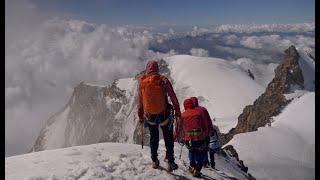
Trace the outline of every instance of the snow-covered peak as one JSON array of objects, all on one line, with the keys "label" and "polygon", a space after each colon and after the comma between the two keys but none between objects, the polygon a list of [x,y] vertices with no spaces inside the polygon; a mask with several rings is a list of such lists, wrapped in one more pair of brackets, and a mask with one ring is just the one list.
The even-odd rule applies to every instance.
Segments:
[{"label": "snow-covered peak", "polygon": [[236,125],[238,116],[239,116],[245,106],[252,103],[259,95],[263,93],[265,87],[259,84],[248,76],[247,72],[243,70],[241,66],[238,64],[218,58],[204,57],[198,57],[186,55],[175,55],[165,59],[169,66],[174,83],[174,87],[180,103],[181,108],[183,109],[183,100],[188,97],[195,96],[199,98],[199,103],[207,108],[211,116],[216,118],[215,122],[219,127],[222,132],[226,132]]}]

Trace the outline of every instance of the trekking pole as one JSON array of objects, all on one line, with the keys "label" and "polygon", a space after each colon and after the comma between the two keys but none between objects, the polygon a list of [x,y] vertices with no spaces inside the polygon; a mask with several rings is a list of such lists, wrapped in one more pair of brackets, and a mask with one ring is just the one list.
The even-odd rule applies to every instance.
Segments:
[{"label": "trekking pole", "polygon": [[144,119],[142,123],[141,124],[141,128],[140,126],[141,130],[140,128],[141,132],[141,145],[143,150],[144,142]]},{"label": "trekking pole", "polygon": [[179,159],[181,159],[183,146],[184,146],[184,143],[180,143],[182,142],[181,139],[182,138],[181,134],[182,128],[181,130],[181,126],[180,122],[181,124],[181,120],[180,118],[176,118],[176,130],[177,128],[176,133],[178,139],[178,143],[179,143],[181,147],[180,150]]},{"label": "trekking pole", "polygon": [[184,145],[179,144],[181,145],[179,157],[180,160],[182,155],[182,150]]}]

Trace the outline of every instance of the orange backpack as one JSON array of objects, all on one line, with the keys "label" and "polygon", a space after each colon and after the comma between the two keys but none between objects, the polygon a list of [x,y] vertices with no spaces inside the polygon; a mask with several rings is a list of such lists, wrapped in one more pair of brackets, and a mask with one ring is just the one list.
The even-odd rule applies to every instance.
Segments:
[{"label": "orange backpack", "polygon": [[145,75],[140,78],[140,85],[142,96],[143,105],[144,111],[150,114],[159,114],[165,111],[166,107],[166,92],[164,88],[164,82],[163,77],[159,74],[153,74],[149,75]]}]

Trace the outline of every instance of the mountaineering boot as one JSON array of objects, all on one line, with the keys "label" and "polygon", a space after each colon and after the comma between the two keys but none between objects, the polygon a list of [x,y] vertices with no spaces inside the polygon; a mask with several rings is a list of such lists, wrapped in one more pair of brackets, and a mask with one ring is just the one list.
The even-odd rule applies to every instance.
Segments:
[{"label": "mountaineering boot", "polygon": [[157,161],[153,161],[152,164],[152,168],[154,169],[158,169],[159,167],[159,160],[155,160]]},{"label": "mountaineering boot", "polygon": [[194,171],[196,171],[196,168],[192,166],[189,166],[188,169],[191,174],[193,174]]},{"label": "mountaineering boot", "polygon": [[169,162],[168,165],[167,171],[170,172],[174,170],[178,169],[178,165],[177,164],[173,162]]},{"label": "mountaineering boot", "polygon": [[212,169],[215,169],[215,162],[211,162],[210,165]]},{"label": "mountaineering boot", "polygon": [[202,166],[197,165],[196,164],[195,169],[192,174],[194,177],[200,178],[201,176],[201,172],[200,172],[202,168]]},{"label": "mountaineering boot", "polygon": [[192,175],[193,173],[193,171],[197,169],[195,168],[196,166],[195,162],[190,162],[190,164],[188,168],[189,171]]},{"label": "mountaineering boot", "polygon": [[209,168],[209,164],[208,160],[205,160],[203,164],[203,167],[207,168],[208,166]]},{"label": "mountaineering boot", "polygon": [[200,178],[201,176],[200,170],[199,172],[197,169],[193,169],[195,170],[192,172],[193,177],[195,177]]}]

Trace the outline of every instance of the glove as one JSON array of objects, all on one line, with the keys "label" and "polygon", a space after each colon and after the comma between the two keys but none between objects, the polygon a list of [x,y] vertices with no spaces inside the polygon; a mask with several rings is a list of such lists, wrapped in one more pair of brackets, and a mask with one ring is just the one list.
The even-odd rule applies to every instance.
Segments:
[{"label": "glove", "polygon": [[178,140],[178,143],[183,146],[184,144],[185,146],[185,142],[182,140]]},{"label": "glove", "polygon": [[142,118],[138,120],[138,124],[141,125],[144,123],[144,119]]}]

